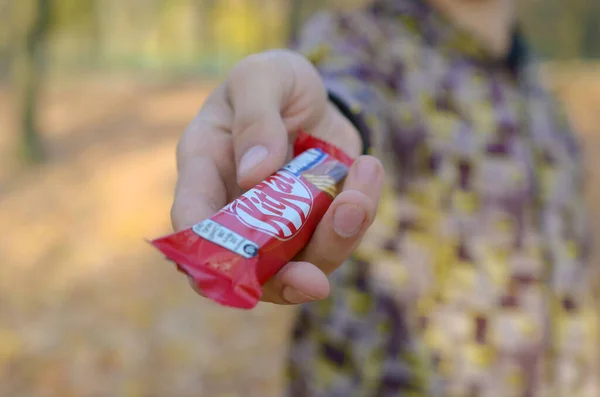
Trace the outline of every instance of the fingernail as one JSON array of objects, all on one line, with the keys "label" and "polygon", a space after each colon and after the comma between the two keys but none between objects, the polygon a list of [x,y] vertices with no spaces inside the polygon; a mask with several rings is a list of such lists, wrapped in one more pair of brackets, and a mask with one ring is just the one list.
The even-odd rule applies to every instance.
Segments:
[{"label": "fingernail", "polygon": [[307,295],[293,287],[289,286],[285,286],[282,292],[282,296],[285,301],[289,303],[295,304],[299,304],[309,302],[316,299]]},{"label": "fingernail", "polygon": [[377,176],[377,170],[375,165],[373,161],[369,161],[368,159],[363,159],[358,161],[357,168],[357,176],[358,180],[362,183],[367,184],[374,182]]},{"label": "fingernail", "polygon": [[258,145],[251,148],[242,156],[239,167],[238,172],[239,177],[245,177],[251,170],[264,160],[268,155],[268,149],[264,146]]},{"label": "fingernail", "polygon": [[342,237],[347,238],[354,236],[361,228],[365,220],[365,212],[357,206],[352,204],[343,204],[336,208],[333,217],[333,226],[336,233]]}]

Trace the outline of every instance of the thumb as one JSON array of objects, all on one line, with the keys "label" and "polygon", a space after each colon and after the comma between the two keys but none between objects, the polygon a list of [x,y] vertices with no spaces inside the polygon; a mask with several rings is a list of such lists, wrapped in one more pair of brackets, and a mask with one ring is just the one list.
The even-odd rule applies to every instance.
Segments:
[{"label": "thumb", "polygon": [[237,181],[242,188],[250,188],[283,166],[289,152],[289,144],[297,127],[314,124],[315,119],[322,117],[326,107],[326,93],[320,78],[310,63],[301,56],[288,51],[272,51],[250,56],[237,65],[231,72],[227,80],[228,98],[232,107],[234,116],[232,128],[233,147],[237,170]]}]

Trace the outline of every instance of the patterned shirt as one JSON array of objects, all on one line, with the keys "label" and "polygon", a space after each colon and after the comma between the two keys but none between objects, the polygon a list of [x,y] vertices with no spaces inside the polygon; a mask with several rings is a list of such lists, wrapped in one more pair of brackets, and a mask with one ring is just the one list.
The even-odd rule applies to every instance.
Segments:
[{"label": "patterned shirt", "polygon": [[480,396],[485,397],[600,396],[599,327],[589,283],[587,258],[589,237],[583,200],[580,150],[560,108],[538,82],[534,64],[516,35],[510,59],[495,59],[481,43],[420,0],[377,0],[365,9],[346,13],[317,15],[308,22],[295,47],[316,65],[335,103],[340,104],[371,145],[371,151],[385,163],[387,183],[377,218],[354,257],[331,275],[332,293],[328,299],[302,306],[295,325],[290,356],[288,396]]}]

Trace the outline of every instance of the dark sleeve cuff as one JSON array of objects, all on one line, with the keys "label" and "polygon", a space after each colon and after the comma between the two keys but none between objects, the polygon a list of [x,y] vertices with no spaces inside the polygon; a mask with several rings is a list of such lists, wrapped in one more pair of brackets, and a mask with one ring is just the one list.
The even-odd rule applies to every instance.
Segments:
[{"label": "dark sleeve cuff", "polygon": [[338,109],[355,127],[359,133],[363,144],[363,154],[367,154],[370,152],[371,146],[369,127],[367,125],[361,113],[357,113],[352,111],[351,107],[339,96],[331,91],[328,91],[328,97],[330,102],[335,105]]}]

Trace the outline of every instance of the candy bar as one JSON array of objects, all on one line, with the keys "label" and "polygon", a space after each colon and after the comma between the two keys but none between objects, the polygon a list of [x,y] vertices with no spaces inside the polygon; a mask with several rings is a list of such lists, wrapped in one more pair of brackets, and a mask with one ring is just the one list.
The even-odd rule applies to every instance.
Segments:
[{"label": "candy bar", "polygon": [[178,269],[190,277],[205,297],[226,306],[249,309],[257,304],[262,294],[262,286],[307,245],[314,231],[338,192],[352,162],[351,158],[339,149],[324,141],[300,131],[294,146],[294,159],[274,174],[227,205],[213,216],[187,229],[152,241],[153,245],[166,255],[167,259],[176,263]]}]

